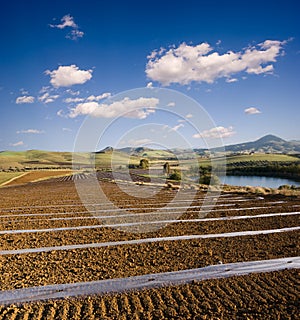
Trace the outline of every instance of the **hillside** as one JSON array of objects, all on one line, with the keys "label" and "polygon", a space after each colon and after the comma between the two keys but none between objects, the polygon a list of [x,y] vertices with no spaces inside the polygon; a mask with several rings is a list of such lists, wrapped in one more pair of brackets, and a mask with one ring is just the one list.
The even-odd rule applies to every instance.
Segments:
[{"label": "hillside", "polygon": [[[16,169],[47,168],[72,168],[72,162],[73,156],[71,152],[61,152],[34,150],[26,151],[4,151],[0,152],[0,170]],[[142,147],[128,147],[120,149],[115,149],[112,147],[108,147],[95,153],[96,163],[97,167],[105,167],[110,166],[113,154],[113,159],[114,165],[125,165],[128,161],[128,156],[134,162],[138,163],[139,159],[144,157],[153,160],[171,160],[177,157],[187,159],[189,155],[190,150],[168,150],[154,149]],[[249,154],[264,155],[268,154],[287,155],[296,155],[300,154],[300,141],[286,141],[273,135],[267,135],[255,141],[225,146],[226,151],[228,156],[238,154]],[[88,163],[90,163],[91,156],[87,153],[76,154],[76,162],[80,167],[84,167]],[[200,155],[204,154],[208,151],[213,152],[223,151],[223,148],[215,148],[210,150],[206,149],[194,149],[194,151]]]},{"label": "hillside", "polygon": [[[78,169],[83,168],[90,165],[91,157],[90,153],[76,153],[76,155],[72,154],[72,152],[60,152],[36,150],[30,150],[28,151],[21,151],[17,152],[11,151],[6,151],[0,152],[0,170],[11,171],[15,171],[27,169],[27,170],[34,169],[72,169],[73,165],[74,164],[78,165]],[[122,152],[116,151],[110,147],[102,151],[95,154],[96,167],[109,167],[113,158],[113,165],[122,165],[128,162],[128,155]],[[130,156],[131,160],[135,163],[139,160],[136,156]]]},{"label": "hillside", "polygon": [[[270,153],[275,154],[273,153],[290,154],[300,154],[300,141],[287,141],[274,135],[269,134],[255,141],[225,146],[226,152],[231,153]],[[206,149],[196,149],[194,150],[200,154],[208,150]],[[217,152],[223,151],[223,148],[214,148],[210,151]]]},{"label": "hillside", "polygon": [[55,152],[36,150],[30,150],[26,151],[15,152],[11,151],[6,151],[0,152],[0,168],[4,169],[15,168],[20,168],[18,169],[27,168],[32,168],[37,166],[42,167],[50,167],[48,168],[56,167],[60,167],[69,166],[72,162],[72,154],[69,152]]}]

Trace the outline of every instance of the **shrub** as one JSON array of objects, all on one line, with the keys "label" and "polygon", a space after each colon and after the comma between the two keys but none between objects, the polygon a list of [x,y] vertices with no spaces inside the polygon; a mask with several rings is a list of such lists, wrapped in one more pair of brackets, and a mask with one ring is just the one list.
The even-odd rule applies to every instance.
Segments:
[{"label": "shrub", "polygon": [[169,179],[179,181],[181,180],[181,172],[177,170],[173,170],[175,171],[169,175]]},{"label": "shrub", "polygon": [[287,189],[291,189],[291,186],[289,185],[282,185],[277,188],[280,190]]},{"label": "shrub", "polygon": [[149,161],[146,159],[142,159],[141,158],[139,167],[143,169],[145,169],[149,168]]},{"label": "shrub", "polygon": [[220,183],[220,179],[215,175],[205,174],[200,177],[199,182],[200,184],[211,185],[219,185]]}]

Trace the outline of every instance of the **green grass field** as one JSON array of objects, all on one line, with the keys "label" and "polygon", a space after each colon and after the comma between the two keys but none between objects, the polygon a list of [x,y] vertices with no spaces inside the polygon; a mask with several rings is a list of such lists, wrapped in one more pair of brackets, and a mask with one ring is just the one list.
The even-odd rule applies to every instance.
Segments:
[{"label": "green grass field", "polygon": [[[28,168],[48,168],[67,167],[71,168],[74,155],[70,152],[52,152],[36,150],[28,150],[30,151],[16,152],[8,151],[0,152],[0,169],[19,168],[27,167]],[[120,151],[101,153],[95,154],[95,164],[97,168],[110,168],[112,163],[114,168],[121,166],[124,167],[130,164],[138,164],[141,158],[148,158],[152,164],[161,165],[167,160],[172,166],[179,163],[173,160],[168,160],[166,159],[175,156],[166,150],[149,150],[140,156],[129,156],[125,153],[119,152]],[[290,155],[278,154],[255,154],[251,155],[245,155],[227,156],[226,160],[227,166],[233,163],[244,162],[268,161],[273,162],[295,162],[299,161],[299,158]],[[77,153],[74,158],[80,169],[81,168],[91,165],[92,156],[87,153]],[[199,166],[207,166],[211,165],[211,160],[209,159],[199,158]],[[195,161],[187,160],[183,160],[179,162],[186,170],[191,164],[195,164]],[[218,165],[224,162],[224,158],[214,158],[213,160],[214,164]]]}]

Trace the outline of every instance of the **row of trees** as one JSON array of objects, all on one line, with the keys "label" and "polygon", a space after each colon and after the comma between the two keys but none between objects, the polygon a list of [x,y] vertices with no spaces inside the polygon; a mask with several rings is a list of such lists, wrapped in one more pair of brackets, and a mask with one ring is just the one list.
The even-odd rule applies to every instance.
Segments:
[{"label": "row of trees", "polygon": [[234,175],[246,175],[269,176],[282,178],[300,179],[300,162],[278,162],[264,161],[263,163],[257,162],[245,164],[246,163],[237,163],[231,164],[227,166],[227,174]]}]

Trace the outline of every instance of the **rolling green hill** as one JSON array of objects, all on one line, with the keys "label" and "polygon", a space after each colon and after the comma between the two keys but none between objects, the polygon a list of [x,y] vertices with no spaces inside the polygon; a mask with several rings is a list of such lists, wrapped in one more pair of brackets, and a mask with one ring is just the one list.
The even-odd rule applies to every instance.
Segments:
[{"label": "rolling green hill", "polygon": [[[226,153],[255,153],[286,154],[300,154],[300,141],[287,141],[276,136],[272,135],[267,135],[255,141],[225,146]],[[209,151],[216,152],[222,152],[224,148],[214,148]],[[194,150],[200,154],[208,149],[196,149]]]},{"label": "rolling green hill", "polygon": [[[11,151],[6,151],[0,152],[0,170],[12,171],[36,169],[57,168],[72,168],[74,158],[78,170],[94,164],[94,159],[97,168],[110,168],[112,163],[114,168],[127,166],[130,164],[138,164],[141,158],[146,158],[153,162],[171,161],[176,159],[176,155],[187,161],[189,160],[189,150],[183,150],[168,150],[154,149],[142,147],[133,148],[129,147],[115,150],[110,146],[98,152],[92,153],[78,153],[74,156],[71,152],[58,152],[37,150],[19,151],[21,152]],[[243,162],[251,164],[255,162],[263,165],[263,161],[272,162],[295,162],[299,163],[300,146],[300,142],[295,141],[289,142],[272,135],[268,135],[253,142],[249,142],[228,146],[226,146],[227,161],[227,165]],[[198,160],[201,165],[209,165],[210,160],[205,157]],[[218,156],[218,148],[208,150],[217,156]],[[202,155],[204,149],[195,149],[194,151]],[[222,157],[219,161],[225,161]],[[214,161],[218,161],[216,157]]]}]

